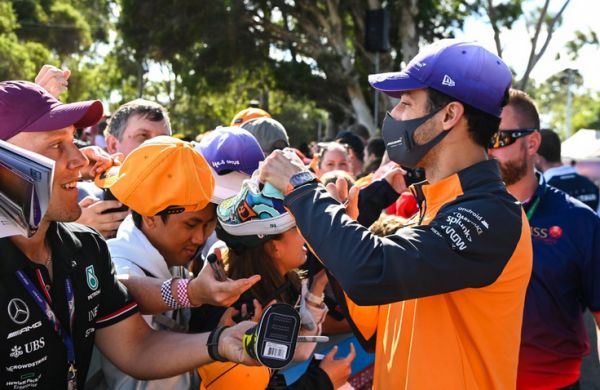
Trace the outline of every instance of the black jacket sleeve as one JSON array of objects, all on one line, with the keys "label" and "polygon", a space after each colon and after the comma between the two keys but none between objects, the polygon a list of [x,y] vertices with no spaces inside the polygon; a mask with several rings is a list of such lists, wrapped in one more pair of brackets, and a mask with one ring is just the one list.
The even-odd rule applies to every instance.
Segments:
[{"label": "black jacket sleeve", "polygon": [[366,187],[361,189],[359,193],[358,206],[359,211],[358,222],[367,227],[377,220],[383,210],[391,205],[400,196],[387,181],[383,179],[374,181]]},{"label": "black jacket sleeve", "polygon": [[439,294],[465,288],[487,286],[495,281],[512,255],[521,235],[522,223],[521,207],[508,195],[504,198],[498,194],[481,192],[476,195],[463,195],[442,207],[432,221],[427,225],[407,227],[390,236],[382,238],[375,236],[359,223],[350,219],[341,205],[330,197],[322,185],[310,184],[298,188],[286,196],[285,204],[295,217],[298,228],[313,251],[334,276],[348,296],[358,305],[379,305],[409,299]]}]

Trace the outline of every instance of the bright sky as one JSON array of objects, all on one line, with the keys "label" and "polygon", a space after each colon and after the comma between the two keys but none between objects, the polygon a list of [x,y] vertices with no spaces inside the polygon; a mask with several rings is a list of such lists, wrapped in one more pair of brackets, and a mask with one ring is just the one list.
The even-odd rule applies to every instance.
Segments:
[{"label": "bright sky", "polygon": [[[583,77],[585,87],[600,91],[600,48],[589,45],[580,51],[579,58],[575,61],[569,60],[564,44],[574,38],[575,31],[579,30],[587,32],[591,29],[600,35],[600,26],[598,19],[599,5],[597,1],[583,0],[571,0],[563,14],[563,23],[555,32],[545,53],[531,73],[531,78],[539,82],[566,68],[574,68],[579,70]],[[525,22],[521,19],[514,25],[512,30],[506,30],[501,33],[501,40],[503,47],[503,57],[507,64],[517,72],[517,77],[522,77],[526,67],[530,49],[530,39],[525,26]],[[456,37],[478,40],[489,49],[495,52],[495,46],[493,38],[493,32],[486,18],[470,18],[465,25],[463,34]],[[551,0],[551,11],[556,13],[565,0]],[[544,5],[542,0],[525,2],[524,7],[539,6]],[[537,47],[541,46],[545,37],[541,36]],[[556,53],[561,53],[561,58],[556,60]]]}]

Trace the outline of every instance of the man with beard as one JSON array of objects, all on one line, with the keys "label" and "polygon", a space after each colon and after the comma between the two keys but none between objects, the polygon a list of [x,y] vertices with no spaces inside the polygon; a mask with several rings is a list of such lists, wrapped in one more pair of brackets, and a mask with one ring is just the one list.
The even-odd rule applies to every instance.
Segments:
[{"label": "man with beard", "polygon": [[532,277],[526,295],[517,384],[517,389],[578,389],[582,358],[590,352],[589,341],[583,320],[583,312],[589,308],[593,313],[597,324],[600,324],[600,220],[591,209],[559,190],[546,184],[543,176],[534,170],[534,164],[541,141],[539,116],[534,103],[526,93],[511,89],[508,103],[501,115],[500,129],[490,143],[490,154],[500,162],[501,172],[508,189],[523,205],[530,223],[534,256]]},{"label": "man with beard", "polygon": [[[405,227],[386,237],[377,237],[347,215],[345,207],[327,193],[291,150],[275,151],[260,165],[260,178],[286,194],[284,204],[294,216],[299,230],[312,250],[343,289],[345,294],[338,294],[348,319],[361,343],[375,349],[374,389],[507,389],[515,387],[525,291],[531,274],[531,246],[529,225],[521,208],[502,183],[497,163],[488,159],[486,151],[490,137],[497,130],[512,78],[511,72],[500,58],[476,43],[448,39],[427,46],[400,72],[371,75],[369,81],[373,87],[400,100],[385,118],[382,133],[390,159],[403,166],[425,168],[427,183],[414,184],[410,189],[418,199],[420,211]],[[407,190],[399,168],[391,183],[397,193]]]}]

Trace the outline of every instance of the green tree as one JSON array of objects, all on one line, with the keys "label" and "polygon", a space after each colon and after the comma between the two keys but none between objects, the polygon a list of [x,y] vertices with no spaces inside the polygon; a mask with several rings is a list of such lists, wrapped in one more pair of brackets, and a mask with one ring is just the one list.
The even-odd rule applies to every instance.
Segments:
[{"label": "green tree", "polygon": [[33,42],[21,42],[18,38],[15,32],[19,27],[16,14],[10,2],[2,1],[0,4],[0,80],[17,79],[31,80],[36,75],[40,65],[49,61],[51,57],[50,51],[41,44]]}]

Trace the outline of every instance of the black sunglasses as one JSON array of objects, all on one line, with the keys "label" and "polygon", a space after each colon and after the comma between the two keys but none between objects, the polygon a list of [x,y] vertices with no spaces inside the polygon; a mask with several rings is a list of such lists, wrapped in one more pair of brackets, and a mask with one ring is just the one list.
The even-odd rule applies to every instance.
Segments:
[{"label": "black sunglasses", "polygon": [[538,130],[535,128],[526,128],[522,129],[512,129],[500,130],[493,135],[488,145],[489,149],[495,149],[505,147],[510,145],[514,143],[519,138],[520,138],[528,135]]}]

